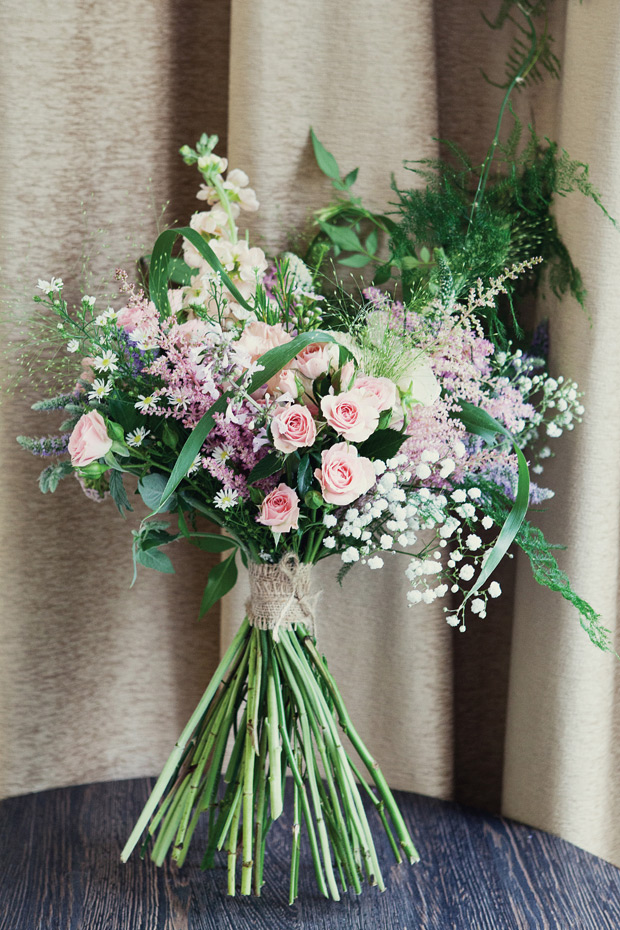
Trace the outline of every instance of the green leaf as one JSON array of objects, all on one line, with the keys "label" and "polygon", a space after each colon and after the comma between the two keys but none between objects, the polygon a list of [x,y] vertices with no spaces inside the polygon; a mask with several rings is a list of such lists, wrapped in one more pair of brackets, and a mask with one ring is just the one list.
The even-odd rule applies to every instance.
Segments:
[{"label": "green leaf", "polygon": [[148,568],[164,573],[174,573],[174,568],[171,561],[167,555],[158,549],[149,549],[145,550],[138,548],[136,551],[136,561]]},{"label": "green leaf", "polygon": [[392,417],[393,412],[391,408],[381,412],[379,417],[378,428],[379,430],[383,430],[388,427],[390,421]]},{"label": "green leaf", "polygon": [[233,283],[215,253],[198,232],[189,227],[185,227],[178,229],[171,229],[163,231],[156,241],[151,258],[149,291],[150,295],[161,316],[168,317],[171,311],[168,295],[168,287],[172,249],[177,238],[182,235],[195,247],[212,268],[220,274],[222,282],[232,295],[235,300],[246,310],[251,312],[251,307]]},{"label": "green leaf", "polygon": [[119,511],[122,516],[124,510],[131,512],[133,509],[130,504],[124,487],[122,471],[113,470],[110,475],[109,481],[110,493]]},{"label": "green leaf", "polygon": [[311,127],[310,135],[316,160],[321,171],[333,180],[340,180],[340,171],[335,157],[324,147],[315,134]]},{"label": "green leaf", "polygon": [[174,450],[177,448],[179,442],[179,438],[175,430],[169,424],[168,420],[166,420],[163,425],[161,434],[162,442],[169,447]]},{"label": "green leaf", "polygon": [[297,487],[300,497],[303,498],[309,489],[312,482],[313,474],[311,460],[309,454],[305,454],[301,460],[297,472]]},{"label": "green leaf", "polygon": [[154,512],[169,511],[176,506],[176,500],[169,497],[164,502],[162,499],[167,483],[165,475],[158,473],[151,473],[141,478],[138,484],[138,490],[141,497],[147,507]]},{"label": "green leaf", "polygon": [[237,552],[233,552],[227,559],[221,562],[212,569],[208,578],[207,584],[204,590],[199,612],[199,618],[202,618],[207,611],[221,598],[233,588],[237,580],[238,573],[235,560]]},{"label": "green leaf", "polygon": [[420,265],[420,261],[414,256],[410,256],[406,255],[399,259],[399,263],[400,267],[404,270],[410,270],[416,268]]},{"label": "green leaf", "polygon": [[247,479],[247,484],[253,484],[258,481],[270,476],[283,468],[282,455],[272,450],[262,459],[258,463],[251,471]]},{"label": "green leaf", "polygon": [[390,279],[391,275],[391,262],[388,262],[377,269],[373,278],[373,285],[379,286],[385,283]]},{"label": "green leaf", "polygon": [[496,435],[500,434],[511,441],[516,452],[518,463],[518,477],[517,492],[514,503],[501,529],[496,542],[490,552],[483,568],[475,583],[466,595],[465,601],[481,588],[501,561],[518,534],[528,509],[530,481],[527,462],[521,450],[517,445],[512,435],[502,424],[481,408],[460,400],[461,412],[455,415],[464,425],[468,431],[480,436],[489,444],[497,442]]},{"label": "green leaf", "polygon": [[319,222],[320,228],[330,239],[334,244],[347,251],[362,252],[362,245],[356,233],[352,228],[345,226],[336,226],[323,222]]},{"label": "green leaf", "polygon": [[407,434],[390,428],[376,430],[359,448],[359,455],[373,459],[378,458],[384,461],[396,455],[404,441],[408,438]]},{"label": "green leaf", "polygon": [[367,266],[371,259],[366,255],[359,253],[342,259],[338,259],[338,263],[350,267],[359,268]]},{"label": "green leaf", "polygon": [[133,402],[116,393],[113,393],[108,403],[108,408],[111,419],[120,424],[126,433],[143,424],[144,418],[138,412],[135,407]]},{"label": "green leaf", "polygon": [[175,540],[179,538],[179,534],[172,534],[163,529],[154,529],[146,532],[141,535],[139,543],[139,548],[145,551],[174,542]]},{"label": "green leaf", "polygon": [[366,251],[373,255],[375,254],[378,246],[378,233],[377,229],[373,229],[370,233],[366,240],[365,245]]},{"label": "green leaf", "polygon": [[198,269],[190,267],[184,260],[178,257],[172,257],[169,268],[170,274],[170,281],[177,284],[184,286],[190,285],[193,277],[198,273]]},{"label": "green leaf", "polygon": [[343,180],[343,184],[346,189],[350,188],[355,182],[358,176],[359,168],[355,168],[347,174]]},{"label": "green leaf", "polygon": [[196,533],[189,536],[190,542],[198,548],[202,550],[214,553],[218,552],[222,552],[234,547],[238,547],[238,543],[234,540],[224,535],[208,533]]},{"label": "green leaf", "polygon": [[428,264],[431,260],[431,255],[429,249],[424,246],[420,250],[420,261],[424,263],[424,264]]}]

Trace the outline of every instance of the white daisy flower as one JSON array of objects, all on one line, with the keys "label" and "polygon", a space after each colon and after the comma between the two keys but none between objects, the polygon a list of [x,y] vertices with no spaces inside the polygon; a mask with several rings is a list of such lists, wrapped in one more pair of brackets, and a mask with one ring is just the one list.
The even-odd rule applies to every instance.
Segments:
[{"label": "white daisy flower", "polygon": [[113,372],[118,369],[118,356],[111,350],[107,350],[100,356],[98,356],[93,359],[93,365],[97,370]]},{"label": "white daisy flower", "polygon": [[145,413],[152,411],[158,402],[159,398],[152,394],[147,395],[139,395],[139,400],[134,405],[140,412]]},{"label": "white daisy flower", "polygon": [[238,500],[238,492],[232,488],[225,487],[224,489],[219,491],[215,496],[214,503],[216,507],[223,510],[227,510],[235,506]]},{"label": "white daisy flower", "polygon": [[95,379],[93,383],[92,388],[88,395],[89,401],[98,400],[106,397],[111,391],[113,386],[111,382],[100,379]]},{"label": "white daisy flower", "polygon": [[224,464],[231,459],[233,451],[229,445],[225,444],[220,446],[215,447],[212,452],[212,458],[219,463]]},{"label": "white daisy flower", "polygon": [[63,286],[63,282],[61,278],[56,278],[52,277],[51,281],[49,282],[39,279],[37,284],[37,288],[43,291],[44,293],[49,294],[55,291],[60,291]]},{"label": "white daisy flower", "polygon": [[126,437],[126,442],[128,446],[136,448],[140,447],[146,438],[151,432],[144,427],[140,427],[128,433]]},{"label": "white daisy flower", "polygon": [[187,472],[187,476],[193,474],[197,471],[201,464],[202,457],[200,453],[194,458],[192,463]]},{"label": "white daisy flower", "polygon": [[67,347],[67,351],[72,354],[78,351],[80,346],[79,340],[73,339],[68,342]]}]

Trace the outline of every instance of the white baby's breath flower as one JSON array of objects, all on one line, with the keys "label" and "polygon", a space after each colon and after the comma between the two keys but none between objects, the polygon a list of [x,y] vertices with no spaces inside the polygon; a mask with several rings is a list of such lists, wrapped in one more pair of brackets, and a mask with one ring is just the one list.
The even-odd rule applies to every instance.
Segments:
[{"label": "white baby's breath flower", "polygon": [[488,514],[482,518],[481,523],[485,530],[489,530],[494,524],[493,520]]},{"label": "white baby's breath flower", "polygon": [[500,584],[496,581],[492,581],[489,586],[488,591],[489,595],[493,598],[497,598],[501,595],[502,591]]},{"label": "white baby's breath flower", "polygon": [[475,573],[474,568],[471,564],[467,563],[460,568],[459,577],[463,580],[468,581],[472,579]]},{"label": "white baby's breath flower", "polygon": [[226,487],[218,492],[217,493],[214,499],[214,503],[216,507],[223,510],[227,510],[235,506],[238,500],[238,492],[230,488]]},{"label": "white baby's breath flower", "polygon": [[323,519],[323,525],[327,528],[332,528],[336,526],[338,521],[334,515],[330,514],[326,514]]},{"label": "white baby's breath flower", "polygon": [[377,570],[383,567],[384,563],[383,559],[378,556],[373,556],[367,561],[368,567],[372,570]]},{"label": "white baby's breath flower", "polygon": [[393,544],[393,538],[387,534],[382,534],[379,541],[380,545],[383,550],[388,550],[392,548]]},{"label": "white baby's breath flower", "polygon": [[346,563],[351,563],[359,561],[359,552],[357,548],[351,546],[346,549],[342,552],[341,557],[342,561]]},{"label": "white baby's breath flower", "polygon": [[328,549],[332,549],[336,547],[337,542],[334,536],[326,536],[323,540],[323,546]]},{"label": "white baby's breath flower", "polygon": [[469,534],[466,540],[466,547],[472,551],[475,551],[480,548],[482,542],[479,536],[475,534]]},{"label": "white baby's breath flower", "polygon": [[140,427],[130,432],[126,435],[126,442],[128,446],[136,448],[140,447],[146,438],[151,432],[144,427]]}]

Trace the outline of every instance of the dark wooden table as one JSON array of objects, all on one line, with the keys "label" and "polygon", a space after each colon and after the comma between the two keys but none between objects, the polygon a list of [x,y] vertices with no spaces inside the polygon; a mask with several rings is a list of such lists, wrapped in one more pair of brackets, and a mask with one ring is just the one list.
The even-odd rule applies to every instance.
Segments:
[{"label": "dark wooden table", "polygon": [[279,821],[271,832],[262,898],[227,898],[225,864],[207,873],[199,871],[200,842],[196,843],[183,869],[161,868],[136,857],[123,866],[118,857],[129,829],[145,801],[151,782],[143,779],[54,790],[7,800],[0,804],[0,930],[254,930],[318,928],[364,930],[509,930],[620,930],[620,870],[559,839],[519,824],[418,795],[397,795],[423,860],[415,866],[396,866],[386,840],[377,847],[388,887],[385,893],[366,887],[360,898],[349,894],[339,903],[327,901],[317,894],[309,853],[302,857],[299,900],[290,908],[287,903],[288,863],[285,852],[290,824]]}]

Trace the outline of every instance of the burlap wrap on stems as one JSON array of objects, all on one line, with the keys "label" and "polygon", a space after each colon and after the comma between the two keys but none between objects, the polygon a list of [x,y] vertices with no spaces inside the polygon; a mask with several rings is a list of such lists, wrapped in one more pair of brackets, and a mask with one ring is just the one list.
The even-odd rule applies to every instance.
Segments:
[{"label": "burlap wrap on stems", "polygon": [[312,564],[300,562],[295,553],[288,553],[277,563],[249,563],[250,596],[246,603],[246,611],[250,624],[264,630],[272,630],[274,638],[277,642],[280,629],[291,629],[301,621],[311,634],[315,635],[315,615],[316,603],[320,593],[311,593],[311,582]]}]

